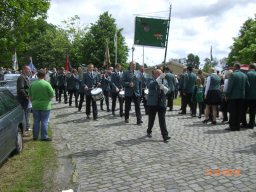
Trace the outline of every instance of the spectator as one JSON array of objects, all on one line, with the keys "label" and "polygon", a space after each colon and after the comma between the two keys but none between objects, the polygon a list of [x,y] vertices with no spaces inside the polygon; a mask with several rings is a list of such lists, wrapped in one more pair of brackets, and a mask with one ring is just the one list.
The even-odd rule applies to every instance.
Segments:
[{"label": "spectator", "polygon": [[38,80],[32,83],[29,90],[29,95],[31,99],[32,103],[33,119],[33,140],[38,140],[39,136],[39,131],[41,131],[41,140],[44,141],[51,141],[51,138],[48,137],[48,125],[51,108],[51,100],[54,96],[54,92],[49,82],[45,80],[44,81],[45,75],[45,70],[39,70],[37,76],[38,76]]}]

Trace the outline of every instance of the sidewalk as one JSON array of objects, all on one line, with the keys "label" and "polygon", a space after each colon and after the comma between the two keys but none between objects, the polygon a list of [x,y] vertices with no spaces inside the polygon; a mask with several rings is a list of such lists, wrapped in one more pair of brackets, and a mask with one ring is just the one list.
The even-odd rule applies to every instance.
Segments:
[{"label": "sidewalk", "polygon": [[73,180],[77,185],[81,192],[94,191],[158,191],[197,191],[256,191],[256,134],[255,130],[247,129],[243,129],[239,132],[228,132],[224,130],[229,124],[222,124],[218,120],[216,126],[210,125],[206,125],[201,122],[204,119],[193,118],[188,115],[178,115],[178,111],[167,112],[166,117],[169,134],[171,138],[168,143],[164,143],[161,136],[157,117],[151,138],[146,138],[146,132],[148,119],[142,108],[143,122],[142,126],[137,126],[133,107],[131,113],[130,123],[124,123],[124,119],[117,116],[113,117],[109,112],[99,110],[99,120],[86,119],[85,107],[81,108],[83,112],[77,112],[77,109],[64,104],[54,103],[51,118],[51,123],[54,134],[53,138],[58,149],[59,158],[64,159],[70,159],[73,164]]}]

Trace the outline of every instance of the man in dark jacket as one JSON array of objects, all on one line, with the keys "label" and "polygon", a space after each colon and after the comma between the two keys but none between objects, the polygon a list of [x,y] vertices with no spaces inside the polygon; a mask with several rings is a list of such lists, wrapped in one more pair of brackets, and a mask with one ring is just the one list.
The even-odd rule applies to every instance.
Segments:
[{"label": "man in dark jacket", "polygon": [[[249,67],[249,72],[248,70],[247,75],[249,83],[250,86],[246,88],[246,97],[242,113],[242,125],[245,128],[253,129],[255,125],[255,119],[256,101],[256,72],[255,70],[256,66],[253,64],[252,63]],[[247,123],[246,118],[247,109],[249,109],[249,123]]]},{"label": "man in dark jacket", "polygon": [[[165,77],[161,75],[162,71],[160,69],[156,69],[158,70],[155,70],[153,76],[154,74],[155,79],[150,81],[149,85],[148,86],[149,91],[147,104],[148,106],[148,113],[149,111],[148,120],[148,124],[147,135],[148,137],[152,137],[151,132],[152,134],[152,129],[154,124],[156,113],[158,113],[158,116],[161,133],[163,138],[164,142],[166,142],[171,138],[168,136],[168,132],[166,126],[165,113],[166,115],[166,103],[165,88],[168,92],[168,87],[164,85],[162,79]],[[159,81],[155,80],[157,79],[161,80]]]},{"label": "man in dark jacket", "polygon": [[234,71],[231,75],[228,82],[228,86],[227,90],[226,95],[229,101],[228,105],[230,113],[229,126],[230,127],[226,130],[235,131],[239,131],[240,129],[241,115],[242,115],[241,110],[243,108],[243,104],[245,97],[245,90],[250,86],[248,80],[247,76],[242,72],[240,70],[240,65],[235,63],[234,67]]},{"label": "man in dark jacket", "polygon": [[24,66],[22,70],[22,73],[17,80],[17,99],[21,105],[25,113],[26,125],[25,131],[28,131],[30,126],[30,122],[29,120],[30,118],[31,102],[30,102],[28,93],[30,85],[29,77],[30,73],[30,69],[29,66]]}]

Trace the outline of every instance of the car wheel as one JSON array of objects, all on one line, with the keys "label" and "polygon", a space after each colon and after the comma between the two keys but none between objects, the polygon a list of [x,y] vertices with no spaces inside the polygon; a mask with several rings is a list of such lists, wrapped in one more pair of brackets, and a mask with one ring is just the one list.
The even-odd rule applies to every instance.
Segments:
[{"label": "car wheel", "polygon": [[15,153],[17,153],[17,154],[21,152],[23,148],[23,134],[20,128],[19,127],[16,137],[16,144]]}]

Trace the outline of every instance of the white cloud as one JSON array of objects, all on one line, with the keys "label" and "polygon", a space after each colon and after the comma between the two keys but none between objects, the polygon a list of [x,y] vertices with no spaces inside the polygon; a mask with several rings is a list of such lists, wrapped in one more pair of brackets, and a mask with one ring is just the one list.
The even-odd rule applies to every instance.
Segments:
[{"label": "white cloud", "polygon": [[[196,0],[192,1],[182,0],[172,0],[172,15],[170,27],[167,56],[167,61],[171,58],[184,58],[190,53],[199,55],[201,62],[210,55],[210,46],[213,45],[213,56],[219,59],[228,56],[229,48],[233,42],[233,37],[237,36],[240,28],[245,21],[250,17],[254,17],[256,6],[255,0]],[[122,34],[126,37],[126,42],[129,48],[133,47],[134,29],[134,20],[136,15],[141,15],[155,17],[168,17],[169,4],[170,0],[135,0],[114,0],[110,1],[100,0],[52,0],[50,9],[48,13],[49,16],[48,21],[54,24],[61,24],[61,21],[65,20],[77,14],[81,19],[81,24],[88,25],[95,22],[103,12],[108,11],[116,19],[117,27],[124,29]],[[161,63],[164,58],[164,49],[144,47],[144,61],[149,65],[153,65]],[[141,64],[143,60],[142,54],[143,48],[140,46],[135,46],[134,59]],[[130,52],[129,60],[131,60],[131,50]]]}]

